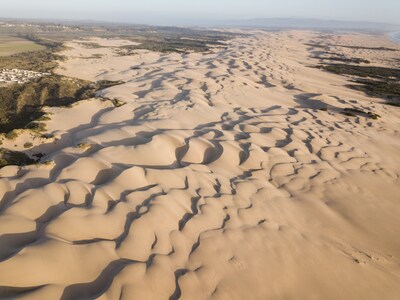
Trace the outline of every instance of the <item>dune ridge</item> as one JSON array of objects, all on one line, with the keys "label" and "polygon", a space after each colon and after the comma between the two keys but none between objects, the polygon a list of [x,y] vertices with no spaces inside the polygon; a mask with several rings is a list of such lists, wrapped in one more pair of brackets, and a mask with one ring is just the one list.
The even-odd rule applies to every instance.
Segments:
[{"label": "dune ridge", "polygon": [[[248,37],[233,39],[226,50],[216,50],[210,53],[162,54],[140,50],[135,56],[119,56],[114,48],[129,41],[105,40],[106,49],[87,49],[80,41],[68,43],[64,53],[69,59],[61,63],[57,73],[89,80],[118,80],[126,83],[101,91],[98,96],[122,101],[125,105],[116,107],[110,102],[96,98],[79,102],[70,108],[46,108],[52,119],[45,122],[52,137],[36,143],[31,152],[43,152],[46,164],[21,168],[9,166],[1,169],[0,190],[0,298],[55,299],[179,299],[396,299],[400,291],[399,191],[400,158],[399,125],[400,110],[345,87],[348,78],[327,73],[313,67],[319,62],[310,56],[310,49],[306,44],[322,38],[319,33],[304,31],[254,32]],[[333,44],[356,42],[371,46],[384,43],[397,47],[379,36],[339,34],[328,37]],[[367,50],[357,50],[357,54],[385,65],[392,63],[393,53],[377,54]],[[351,107],[372,111],[382,117],[376,120],[363,115],[351,116],[342,114],[343,109]],[[11,143],[19,144],[30,137],[27,132]],[[88,59],[101,52],[102,56]]]}]

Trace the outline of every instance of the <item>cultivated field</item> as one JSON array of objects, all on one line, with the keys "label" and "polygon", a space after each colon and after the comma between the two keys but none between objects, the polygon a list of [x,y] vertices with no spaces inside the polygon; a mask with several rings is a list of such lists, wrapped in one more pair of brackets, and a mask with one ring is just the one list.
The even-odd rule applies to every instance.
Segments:
[{"label": "cultivated field", "polygon": [[4,36],[0,35],[0,56],[8,56],[14,54],[31,51],[36,51],[44,49],[44,47],[33,42],[28,40],[16,37],[8,36]]}]

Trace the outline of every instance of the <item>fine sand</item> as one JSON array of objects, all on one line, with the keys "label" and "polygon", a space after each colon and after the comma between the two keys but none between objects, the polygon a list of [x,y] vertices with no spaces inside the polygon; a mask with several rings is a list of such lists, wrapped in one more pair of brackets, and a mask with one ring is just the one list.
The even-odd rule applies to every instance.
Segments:
[{"label": "fine sand", "polygon": [[[29,141],[35,145],[28,153],[44,153],[43,164],[19,168],[11,166],[0,169],[0,298],[55,299],[400,299],[400,108],[384,105],[383,101],[346,88],[347,78],[313,68],[317,63],[306,43],[321,41],[338,44],[400,48],[381,36],[348,34],[323,36],[319,33],[295,31],[290,32],[253,32],[250,36],[233,39],[226,49],[217,49],[205,54],[163,54],[141,50],[130,56],[118,56],[116,48],[130,42],[118,40],[87,40],[103,44],[102,48],[88,48],[83,41],[70,42],[64,53],[69,59],[61,63],[57,73],[89,80],[120,80],[126,83],[101,91],[99,96],[120,101],[123,106],[99,98],[82,101],[69,108],[46,108],[52,120],[46,121],[48,138],[40,138],[23,131],[15,141],[3,141],[3,147],[24,151],[23,144]],[[399,66],[399,52],[362,49],[337,48],[346,55],[368,59],[381,66]],[[343,108],[357,108],[378,113],[382,117],[376,120],[361,116],[351,117],[340,113]]]}]

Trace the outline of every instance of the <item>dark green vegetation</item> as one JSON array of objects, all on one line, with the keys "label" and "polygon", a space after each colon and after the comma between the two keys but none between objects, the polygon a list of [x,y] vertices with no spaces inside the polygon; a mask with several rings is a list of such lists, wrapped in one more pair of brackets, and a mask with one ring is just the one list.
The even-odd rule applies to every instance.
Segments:
[{"label": "dark green vegetation", "polygon": [[358,46],[348,45],[332,44],[312,43],[306,43],[305,45],[315,48],[317,48],[327,50],[331,49],[333,47],[345,48],[357,50],[362,50],[381,51],[398,51],[397,49],[384,47],[372,47]]},{"label": "dark green vegetation", "polygon": [[310,46],[312,50],[317,49],[319,50],[317,51],[313,51],[311,57],[314,58],[321,60],[323,62],[327,61],[334,62],[346,63],[355,64],[368,64],[371,62],[365,59],[353,57],[346,57],[346,55],[332,51],[331,52],[331,47],[335,46],[334,45],[313,43],[307,43],[304,45]]},{"label": "dark green vegetation", "polygon": [[168,27],[147,27],[138,29],[136,34],[133,36],[125,36],[129,39],[140,44],[135,46],[130,46],[122,47],[122,49],[128,52],[138,49],[143,49],[160,52],[177,52],[182,53],[191,51],[200,52],[208,51],[215,47],[226,47],[226,42],[236,36],[237,34],[211,30],[199,30],[182,28]]},{"label": "dark green vegetation", "polygon": [[54,54],[54,52],[50,50],[46,49],[41,51],[20,53],[9,56],[4,57],[0,57],[0,68],[11,69],[21,69],[40,72],[48,72],[54,69],[57,65],[56,60],[62,58],[58,55]]},{"label": "dark green vegetation", "polygon": [[[395,106],[400,106],[400,69],[396,68],[390,68],[360,65],[361,64],[370,64],[370,61],[363,59],[351,57],[347,57],[340,53],[332,52],[332,47],[340,47],[361,50],[384,51],[399,51],[395,49],[382,47],[372,47],[352,46],[331,44],[309,43],[306,46],[310,46],[311,57],[318,59],[322,62],[317,68],[336,74],[351,76],[351,80],[352,84],[347,85],[349,88],[363,92],[372,97],[382,98],[387,100],[387,104]],[[346,113],[351,114],[351,112]]]},{"label": "dark green vegetation", "polygon": [[361,64],[361,63],[368,64],[370,63],[370,61],[365,59],[359,58],[349,58],[344,55],[338,54],[334,54],[331,56],[326,56],[320,55],[312,57],[315,58],[322,60],[323,62],[324,60],[338,62],[344,63]]},{"label": "dark green vegetation", "polygon": [[370,96],[391,100],[387,103],[394,106],[400,105],[400,69],[368,66],[362,66],[343,64],[325,64],[318,67],[329,72],[341,75],[348,75],[355,78],[351,81],[356,84],[349,84],[348,87],[363,92]]},{"label": "dark green vegetation", "polygon": [[393,80],[387,81],[383,80],[363,79],[357,79],[353,81],[358,84],[354,84],[348,85],[350,88],[364,92],[369,96],[392,100],[386,104],[396,106],[400,106],[400,82],[392,81]]},{"label": "dark green vegetation", "polygon": [[83,43],[80,43],[81,46],[87,49],[97,49],[102,48],[104,47],[96,43],[92,42],[89,43],[87,42]]},{"label": "dark green vegetation", "polygon": [[105,81],[101,81],[94,83],[78,79],[57,75],[51,75],[23,84],[18,84],[2,87],[0,89],[0,132],[8,132],[14,129],[28,128],[40,131],[37,124],[43,123],[30,123],[34,120],[42,116],[41,106],[67,106],[75,102],[85,99],[93,97],[98,90],[101,90],[121,83],[122,82]]},{"label": "dark green vegetation", "polygon": [[21,152],[13,151],[2,148],[0,148],[0,168],[10,165],[15,165],[20,166],[37,163],[36,162],[36,160],[32,159],[27,155]]},{"label": "dark green vegetation", "polygon": [[375,113],[363,111],[363,110],[355,108],[345,108],[342,112],[344,115],[354,117],[360,116],[370,118],[376,120],[376,119],[381,118],[381,116]]},{"label": "dark green vegetation", "polygon": [[385,80],[400,80],[400,69],[388,68],[382,67],[366,66],[362,66],[342,64],[330,64],[321,66],[321,68],[330,72],[338,74],[342,74],[366,78],[366,77]]},{"label": "dark green vegetation", "polygon": [[[140,36],[122,37],[138,44],[136,45],[127,45],[119,47],[117,53],[120,55],[130,55],[134,54],[134,51],[139,49],[152,51],[166,53],[175,52],[179,53],[194,52],[205,52],[214,47],[226,47],[225,41],[231,37],[229,34],[215,33],[213,34],[206,34],[199,36],[194,36],[190,34],[186,36],[178,36],[170,35],[172,36],[155,35],[153,34],[149,36]],[[81,43],[82,46],[89,49],[96,49],[106,47],[95,43]]]},{"label": "dark green vegetation", "polygon": [[397,49],[384,47],[369,47],[359,46],[345,45],[333,44],[329,46],[337,47],[348,48],[348,49],[363,50],[380,51],[398,51]]},{"label": "dark green vegetation", "polygon": [[138,45],[134,45],[122,46],[118,52],[118,54],[123,55],[131,55],[135,50],[142,49],[153,51],[166,53],[173,52],[184,53],[192,51],[197,52],[202,52],[209,51],[213,47],[226,47],[225,43],[219,40],[210,39],[206,37],[199,39],[183,38],[179,37],[167,38],[161,38],[139,38],[133,40],[139,43]]}]

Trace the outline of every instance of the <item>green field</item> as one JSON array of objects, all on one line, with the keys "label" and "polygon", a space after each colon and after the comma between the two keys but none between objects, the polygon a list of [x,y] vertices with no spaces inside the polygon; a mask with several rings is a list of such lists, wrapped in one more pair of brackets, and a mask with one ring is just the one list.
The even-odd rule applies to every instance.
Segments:
[{"label": "green field", "polygon": [[37,51],[45,49],[46,48],[34,42],[22,38],[7,36],[0,36],[0,56],[8,56],[14,54],[25,52]]}]

